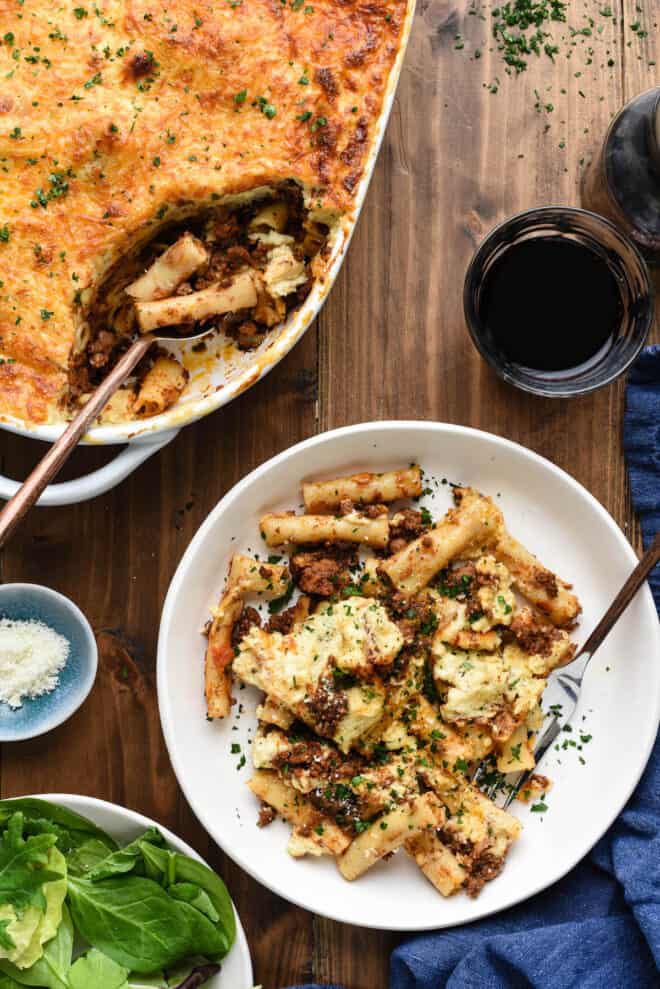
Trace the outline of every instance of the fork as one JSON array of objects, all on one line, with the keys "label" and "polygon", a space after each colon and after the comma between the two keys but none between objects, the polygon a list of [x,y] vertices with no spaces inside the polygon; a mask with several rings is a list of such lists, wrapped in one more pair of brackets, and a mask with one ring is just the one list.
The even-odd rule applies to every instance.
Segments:
[{"label": "fork", "polygon": [[[556,706],[562,708],[561,716],[555,708],[551,722],[536,741],[533,754],[535,761],[534,770],[528,770],[518,773],[514,781],[506,784],[507,795],[502,806],[507,809],[527,782],[538,765],[575,713],[585,673],[592,657],[660,559],[660,532],[657,532],[653,541],[623,586],[602,618],[575,657],[552,681],[563,689],[565,704]],[[492,799],[497,795],[500,783],[496,782],[485,789],[486,794]],[[473,781],[478,782],[479,776],[487,774],[486,763],[481,763],[473,775]]]}]

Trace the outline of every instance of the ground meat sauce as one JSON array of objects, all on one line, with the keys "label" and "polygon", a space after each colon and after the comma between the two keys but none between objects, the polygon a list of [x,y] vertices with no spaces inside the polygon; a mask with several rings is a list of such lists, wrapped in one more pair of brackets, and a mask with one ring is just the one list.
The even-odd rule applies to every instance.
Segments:
[{"label": "ground meat sauce", "polygon": [[479,894],[485,883],[495,878],[501,872],[504,862],[503,857],[497,857],[488,853],[486,853],[474,862],[471,872],[464,885],[465,892],[472,898],[476,898]]},{"label": "ground meat sauce", "polygon": [[271,616],[266,627],[268,632],[279,632],[283,634],[288,634],[293,630],[296,618],[296,608],[294,606]]},{"label": "ground meat sauce", "polygon": [[550,572],[540,568],[535,570],[534,577],[536,581],[546,592],[549,598],[553,599],[558,596],[558,588],[556,576]]},{"label": "ground meat sauce", "polygon": [[[222,206],[180,223],[164,228],[137,254],[123,258],[111,269],[104,283],[97,292],[88,314],[89,340],[86,346],[70,363],[68,401],[74,404],[97,387],[137,333],[134,305],[122,290],[143,273],[164,250],[186,232],[190,232],[204,242],[210,253],[209,263],[179,286],[173,294],[181,296],[202,290],[213,284],[229,285],[236,271],[248,267],[264,270],[272,246],[250,237],[250,221],[269,200],[261,199],[232,210]],[[293,238],[291,249],[295,257],[305,263],[309,277],[286,297],[271,298],[268,293],[261,293],[256,308],[211,317],[195,326],[189,323],[166,328],[168,335],[189,335],[207,328],[219,331],[232,338],[241,350],[252,350],[263,342],[269,330],[280,323],[290,311],[302,304],[312,288],[313,280],[309,266],[313,256],[326,248],[329,227],[307,220],[302,191],[295,182],[284,182],[278,187],[273,201],[287,204],[287,216],[284,234]],[[132,59],[130,71],[136,78],[151,71],[152,55],[143,52]],[[150,364],[141,369],[145,374]]]},{"label": "ground meat sauce", "polygon": [[455,853],[465,857],[470,857],[473,852],[473,846],[468,840],[459,836],[453,831],[449,829],[439,829],[437,832],[438,837],[442,844]]},{"label": "ground meat sauce", "polygon": [[351,582],[350,568],[357,565],[358,560],[355,548],[347,544],[335,543],[337,544],[325,544],[322,548],[308,550],[294,554],[291,558],[290,565],[293,578],[297,585],[304,593],[329,598]]},{"label": "ground meat sauce", "polygon": [[288,750],[274,757],[273,764],[277,769],[286,764],[291,774],[295,775],[296,770],[309,770],[323,775],[331,781],[337,781],[358,775],[365,768],[365,762],[357,755],[344,756],[328,744],[322,744],[311,737],[302,741],[295,741]]},{"label": "ground meat sauce", "polygon": [[521,649],[528,653],[543,656],[547,656],[551,654],[554,642],[561,637],[561,633],[552,626],[541,625],[536,623],[524,614],[519,614],[514,617],[508,630],[515,638]]},{"label": "ground meat sauce", "polygon": [[257,823],[258,827],[263,828],[270,824],[276,817],[276,811],[269,805],[263,802],[262,802],[260,806]]},{"label": "ground meat sauce", "polygon": [[396,520],[390,524],[390,532],[389,553],[394,554],[404,548],[407,544],[421,535],[427,528],[423,521],[421,512],[413,509],[406,508],[397,513]]},{"label": "ground meat sauce", "polygon": [[307,795],[311,803],[325,816],[333,818],[340,827],[357,832],[361,818],[358,795],[349,787],[342,783],[336,783],[328,786],[320,787],[313,790]]},{"label": "ground meat sauce", "polygon": [[348,710],[348,700],[344,692],[335,689],[333,678],[326,677],[320,680],[315,692],[304,701],[306,707],[320,734],[332,736],[338,723]]},{"label": "ground meat sauce", "polygon": [[232,644],[235,649],[244,637],[250,630],[254,626],[261,627],[261,618],[256,609],[250,606],[245,606],[242,611],[238,621],[234,623],[232,631]]}]

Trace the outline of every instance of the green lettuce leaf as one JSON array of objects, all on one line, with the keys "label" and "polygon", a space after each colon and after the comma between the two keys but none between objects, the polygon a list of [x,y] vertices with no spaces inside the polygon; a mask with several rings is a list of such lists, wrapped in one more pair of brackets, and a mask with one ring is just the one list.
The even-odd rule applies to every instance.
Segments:
[{"label": "green lettuce leaf", "polygon": [[141,842],[148,841],[156,845],[165,846],[165,840],[157,828],[151,827],[137,839],[107,856],[93,868],[89,871],[86,878],[95,881],[130,872],[134,869],[137,863],[142,861]]},{"label": "green lettuce leaf", "polygon": [[147,872],[167,887],[173,884],[192,883],[208,894],[214,909],[218,915],[216,926],[223,936],[225,946],[219,957],[224,957],[234,943],[236,932],[235,916],[231,899],[224,883],[216,873],[195,859],[153,846],[150,842],[142,841],[141,846]]},{"label": "green lettuce leaf", "polygon": [[185,903],[173,900],[161,886],[149,879],[131,875],[95,881],[73,877],[68,879],[68,899],[77,931],[89,943],[131,971],[147,974],[176,963],[181,959],[197,953],[214,958],[223,951],[225,942],[220,932],[202,913]]},{"label": "green lettuce leaf", "polygon": [[68,873],[72,875],[85,876],[101,862],[111,853],[107,845],[95,837],[90,837],[67,853],[67,865]]},{"label": "green lettuce leaf", "polygon": [[0,800],[0,826],[4,825],[15,812],[19,811],[24,815],[24,831],[29,834],[51,833],[57,836],[59,849],[66,854],[70,849],[75,848],[91,837],[97,838],[111,851],[118,847],[116,842],[105,832],[90,820],[62,806],[36,798],[23,798]]},{"label": "green lettuce leaf", "polygon": [[55,835],[42,834],[23,839],[23,815],[18,811],[9,818],[6,829],[0,838],[0,903],[11,904],[19,914],[29,906],[34,906],[45,912],[46,902],[43,890],[44,884],[61,878],[63,874],[47,870],[48,854],[55,842]]},{"label": "green lettuce leaf", "polygon": [[219,915],[212,902],[207,892],[195,884],[191,883],[174,883],[166,888],[170,896],[188,903],[203,913],[215,924],[220,920]]},{"label": "green lettuce leaf", "polygon": [[[10,958],[18,968],[25,969],[33,965],[44,953],[43,945],[55,937],[60,925],[62,918],[64,902],[67,890],[66,875],[66,863],[64,855],[54,846],[49,850],[48,864],[53,870],[62,872],[62,878],[44,884],[43,891],[46,902],[46,909],[44,913],[38,912],[39,920],[28,945],[19,955]],[[27,913],[36,908],[29,908]]]},{"label": "green lettuce leaf", "polygon": [[69,989],[68,976],[72,957],[74,930],[68,909],[64,906],[62,912],[62,919],[55,936],[45,944],[43,955],[30,968],[22,969],[5,960],[0,960],[0,971],[23,986],[38,987],[42,989]]},{"label": "green lettuce leaf", "polygon": [[93,947],[89,952],[78,958],[71,968],[69,975],[69,982],[72,989],[127,989],[128,985],[127,980],[128,970],[111,959]]},{"label": "green lettuce leaf", "polygon": [[21,989],[20,984],[13,979],[9,976],[0,973],[0,989]]},{"label": "green lettuce leaf", "polygon": [[0,916],[0,950],[9,952],[17,946],[8,930],[8,928],[13,919],[11,916],[4,919]]}]

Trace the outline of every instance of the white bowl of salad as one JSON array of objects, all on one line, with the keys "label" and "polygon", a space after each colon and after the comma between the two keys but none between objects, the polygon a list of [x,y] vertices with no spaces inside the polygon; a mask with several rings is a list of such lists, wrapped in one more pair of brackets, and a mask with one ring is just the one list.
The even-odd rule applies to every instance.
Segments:
[{"label": "white bowl of salad", "polygon": [[245,936],[225,884],[188,845],[153,821],[128,809],[91,797],[57,794],[0,800],[0,872],[4,878],[0,910],[0,989],[20,989],[23,985],[45,989],[247,989],[253,986],[251,962]]}]

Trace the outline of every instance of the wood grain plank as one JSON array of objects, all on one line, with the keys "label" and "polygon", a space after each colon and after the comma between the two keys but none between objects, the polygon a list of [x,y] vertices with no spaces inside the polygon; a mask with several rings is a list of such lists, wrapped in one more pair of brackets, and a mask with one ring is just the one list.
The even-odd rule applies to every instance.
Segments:
[{"label": "wood grain plank", "polygon": [[[390,953],[400,937],[317,919],[262,889],[214,846],[182,798],[171,769],[160,730],[155,693],[156,640],[160,610],[171,576],[196,529],[223,493],[261,461],[320,429],[371,419],[416,418],[465,423],[520,441],[568,470],[602,502],[637,546],[640,535],[631,511],[621,447],[624,383],[582,399],[555,402],[530,398],[501,383],[478,358],[464,327],[461,296],[464,272],[474,248],[493,225],[514,211],[548,202],[578,203],[581,173],[623,101],[655,84],[660,56],[656,17],[637,11],[637,0],[616,0],[609,18],[597,12],[607,6],[591,1],[571,6],[572,28],[553,26],[560,50],[554,60],[534,57],[520,78],[506,76],[488,26],[467,0],[420,0],[408,55],[376,174],[347,261],[320,318],[319,325],[271,375],[230,406],[190,428],[113,493],[81,506],[35,511],[0,558],[1,579],[42,582],[72,596],[88,615],[98,635],[101,658],[99,678],[89,701],[69,723],[44,738],[1,750],[0,781],[3,795],[54,790],[89,793],[131,806],[162,821],[193,844],[226,877],[247,930],[258,982],[271,989],[316,978],[356,989],[385,989]],[[3,434],[0,468],[9,475],[24,477],[40,453],[40,444]],[[67,468],[67,476],[106,461],[109,451],[83,450]]]},{"label": "wood grain plank", "polygon": [[[524,395],[499,381],[479,359],[467,335],[462,312],[462,280],[473,250],[493,225],[515,211],[545,203],[578,203],[582,169],[623,98],[623,49],[618,16],[601,18],[589,36],[559,29],[561,55],[531,61],[527,71],[518,78],[507,77],[482,20],[469,14],[468,4],[421,0],[394,110],[367,202],[346,265],[321,318],[321,427],[382,418],[428,418],[479,427],[520,442],[559,464],[592,491],[630,535],[634,537],[621,448],[623,382],[595,395],[570,401],[541,400]],[[387,985],[389,952],[399,939],[391,933],[361,931],[318,918],[316,968],[319,979],[370,989]],[[589,27],[590,4],[572,11],[574,30]]]},{"label": "wood grain plank", "polygon": [[[262,889],[216,848],[195,819],[182,796],[169,763],[158,716],[155,678],[156,644],[160,612],[168,584],[191,537],[219,498],[253,466],[316,431],[317,338],[312,329],[296,350],[264,380],[230,406],[182,432],[176,440],[118,488],[97,500],[68,508],[34,510],[2,555],[4,581],[22,580],[48,584],[73,598],[87,615],[98,637],[100,664],[96,685],[84,707],[65,725],[41,739],[2,748],[1,781],[3,796],[52,791],[91,794],[137,809],[173,829],[213,863],[229,884],[252,948],[256,980],[268,989],[309,978],[313,968],[313,917]],[[33,443],[3,433],[3,470],[22,477],[36,457]],[[103,458],[92,451],[92,462]]]}]

